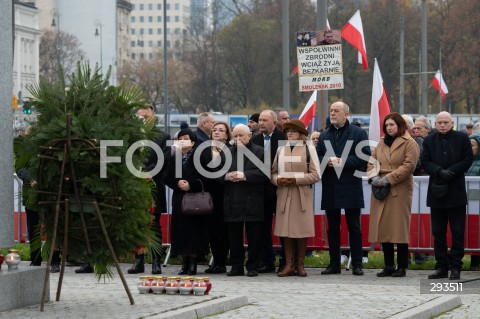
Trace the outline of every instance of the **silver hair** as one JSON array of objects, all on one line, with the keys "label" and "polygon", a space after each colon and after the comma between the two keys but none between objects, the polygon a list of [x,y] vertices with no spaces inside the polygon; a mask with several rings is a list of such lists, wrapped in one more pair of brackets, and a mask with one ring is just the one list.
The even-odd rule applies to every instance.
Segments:
[{"label": "silver hair", "polygon": [[247,125],[243,124],[238,124],[234,127],[233,131],[238,130],[244,131],[244,133],[248,133],[250,135],[252,134],[249,127]]},{"label": "silver hair", "polygon": [[200,127],[202,123],[206,120],[207,120],[210,115],[210,113],[206,112],[202,112],[204,113],[201,113],[197,119],[197,127]]},{"label": "silver hair", "polygon": [[403,119],[404,119],[407,125],[408,130],[410,131],[414,128],[414,124],[413,119],[410,115],[405,114],[401,115]]},{"label": "silver hair", "polygon": [[429,131],[431,131],[432,127],[429,119],[424,116],[421,116],[417,117],[415,121],[420,121],[424,122],[425,126],[428,130]]},{"label": "silver hair", "polygon": [[473,129],[473,133],[477,133],[480,132],[480,122],[478,122],[474,124]]}]

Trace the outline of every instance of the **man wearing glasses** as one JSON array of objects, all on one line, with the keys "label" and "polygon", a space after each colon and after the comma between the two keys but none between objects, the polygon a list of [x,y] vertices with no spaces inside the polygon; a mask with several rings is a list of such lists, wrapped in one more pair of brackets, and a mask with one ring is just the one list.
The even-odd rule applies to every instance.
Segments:
[{"label": "man wearing glasses", "polygon": [[430,122],[427,118],[423,116],[419,116],[415,121],[413,130],[415,135],[424,138],[429,135],[431,130],[431,126]]}]

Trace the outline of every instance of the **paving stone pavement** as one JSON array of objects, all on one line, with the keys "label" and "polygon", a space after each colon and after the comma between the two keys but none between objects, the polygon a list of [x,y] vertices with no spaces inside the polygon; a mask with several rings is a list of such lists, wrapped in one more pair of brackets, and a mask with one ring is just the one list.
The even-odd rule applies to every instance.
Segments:
[{"label": "paving stone pavement", "polygon": [[[307,269],[308,278],[294,277],[279,278],[274,274],[261,274],[257,277],[228,277],[224,274],[209,276],[213,286],[210,296],[195,296],[139,295],[136,286],[139,275],[128,275],[127,270],[131,265],[121,264],[126,280],[135,300],[135,305],[131,306],[118,274],[113,280],[97,281],[93,274],[74,274],[75,268],[67,267],[63,282],[60,302],[54,302],[59,275],[51,274],[51,301],[46,303],[44,312],[39,311],[39,305],[4,312],[0,312],[0,318],[90,318],[195,318],[207,312],[199,311],[187,314],[186,309],[195,309],[216,304],[218,313],[208,318],[285,318],[289,317],[310,318],[405,318],[408,311],[430,308],[436,303],[455,302],[453,295],[427,294],[420,294],[420,279],[424,279],[432,271],[408,271],[406,278],[379,278],[374,275],[379,270],[365,269],[365,276],[353,276],[350,271],[342,270],[342,274],[325,276],[320,274],[321,269]],[[477,294],[459,295],[462,303],[458,308],[446,312],[435,318],[480,318],[480,290]],[[480,278],[480,272],[462,272],[462,280]],[[180,266],[169,266],[163,269],[164,275],[176,275]],[[28,267],[28,263],[22,262],[21,267]],[[199,271],[203,271],[206,266],[199,266]],[[248,297],[248,304],[244,305],[246,300],[243,296]],[[414,318],[429,318],[425,315]],[[146,265],[146,270],[150,271],[150,265]]]}]

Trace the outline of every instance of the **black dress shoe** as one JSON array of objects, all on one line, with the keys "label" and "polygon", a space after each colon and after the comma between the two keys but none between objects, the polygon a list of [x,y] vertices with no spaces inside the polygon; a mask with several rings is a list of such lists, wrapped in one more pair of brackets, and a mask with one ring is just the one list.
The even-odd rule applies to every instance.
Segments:
[{"label": "black dress shoe", "polygon": [[244,276],[244,271],[242,266],[242,268],[238,268],[232,267],[232,268],[227,274],[227,276]]},{"label": "black dress shoe", "polygon": [[406,275],[406,269],[404,268],[398,268],[390,275],[393,277],[405,277]]},{"label": "black dress shoe", "polygon": [[257,269],[258,273],[274,273],[276,268],[275,265],[271,264],[270,265],[266,265],[262,266]]},{"label": "black dress shoe", "polygon": [[195,257],[189,257],[189,262],[188,275],[192,275],[192,276],[197,274],[197,258]]},{"label": "black dress shoe", "polygon": [[144,273],[145,269],[143,262],[141,264],[140,262],[136,260],[136,261],[132,267],[133,268],[128,269],[127,272],[129,274],[133,274]]},{"label": "black dress shoe", "polygon": [[211,274],[216,266],[212,264],[212,265],[209,266],[205,271],[205,273]]},{"label": "black dress shoe", "polygon": [[258,276],[258,271],[254,270],[250,271],[248,271],[247,274],[248,277],[254,277]]},{"label": "black dress shoe", "polygon": [[212,269],[211,274],[219,274],[226,273],[226,266],[218,265],[216,266]]},{"label": "black dress shoe", "polygon": [[353,266],[352,274],[358,276],[364,275],[364,271],[363,271],[362,267],[356,266],[354,268]]},{"label": "black dress shoe", "polygon": [[452,269],[449,277],[450,280],[459,280],[460,278],[460,273],[461,271],[457,269]]},{"label": "black dress shoe", "polygon": [[152,264],[152,272],[150,273],[155,274],[162,274],[161,265],[160,261],[156,260],[154,260]]},{"label": "black dress shoe", "polygon": [[322,275],[341,274],[341,270],[340,266],[329,265],[326,269],[321,272]]},{"label": "black dress shoe", "polygon": [[382,270],[381,272],[376,274],[377,277],[391,277],[395,270],[393,266],[385,266]]},{"label": "black dress shoe", "polygon": [[437,269],[436,269],[434,273],[430,275],[428,275],[428,279],[435,279],[448,278],[448,271],[439,268]]},{"label": "black dress shoe", "polygon": [[83,265],[80,268],[75,270],[75,273],[93,273],[94,271],[93,267],[88,263]]}]

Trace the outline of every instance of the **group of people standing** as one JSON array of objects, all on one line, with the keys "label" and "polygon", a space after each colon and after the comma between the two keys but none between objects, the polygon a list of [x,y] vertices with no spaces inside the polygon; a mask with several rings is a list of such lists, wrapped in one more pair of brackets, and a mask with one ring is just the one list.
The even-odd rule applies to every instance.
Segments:
[{"label": "group of people standing", "polygon": [[[290,118],[285,109],[266,110],[251,116],[248,125],[238,124],[231,130],[228,123],[216,120],[210,113],[199,114],[196,132],[184,127],[175,135],[173,146],[167,146],[168,134],[153,127],[157,134],[156,141],[164,153],[165,163],[161,171],[154,177],[156,205],[153,211],[153,226],[155,235],[161,243],[160,215],[168,210],[164,186],[172,188],[171,253],[182,258],[181,274],[196,275],[198,258],[212,252],[214,262],[204,272],[212,274],[225,273],[229,276],[244,276],[254,277],[261,273],[277,272],[278,276],[307,276],[304,266],[308,238],[315,237],[313,204],[315,183],[322,181],[321,209],[325,210],[328,223],[328,240],[330,263],[321,275],[340,274],[341,268],[340,235],[341,211],[344,210],[348,231],[354,275],[363,275],[362,262],[362,235],[360,219],[364,202],[362,176],[367,175],[369,184],[386,192],[382,198],[371,197],[371,205],[368,242],[382,244],[385,265],[378,277],[404,277],[408,268],[410,227],[414,175],[430,175],[426,205],[430,207],[436,264],[435,271],[429,278],[446,278],[459,279],[464,253],[463,243],[467,200],[464,175],[480,175],[478,154],[479,134],[469,137],[464,133],[453,130],[453,120],[448,112],[437,114],[434,133],[428,133],[430,127],[427,118],[419,117],[413,125],[397,113],[387,114],[382,127],[384,135],[372,152],[366,131],[348,121],[350,109],[346,102],[338,101],[330,106],[330,125],[321,133],[312,134],[313,146],[308,140],[308,131],[302,121]],[[185,193],[207,190],[212,196],[214,209],[211,215],[195,216],[181,214],[181,204]],[[144,273],[144,247],[139,247],[135,253],[135,262],[129,273]],[[280,266],[276,268],[271,229],[281,242]],[[161,274],[160,252],[153,251],[152,274]],[[154,121],[153,107],[147,105],[138,112],[147,121]],[[145,167],[146,171],[157,163],[156,153],[152,150]],[[452,248],[447,255],[447,224],[452,234]],[[248,244],[248,259],[245,264],[244,229]],[[231,269],[227,272],[227,259],[229,255]],[[478,158],[471,168],[473,154]],[[395,266],[395,244],[397,251],[397,265]]]},{"label": "group of people standing", "polygon": [[[429,278],[442,278],[459,279],[464,252],[463,243],[466,203],[465,174],[472,164],[472,147],[467,134],[453,130],[453,120],[448,112],[441,112],[436,119],[434,133],[428,134],[429,124],[427,118],[419,117],[413,125],[398,113],[387,114],[382,127],[384,135],[372,153],[366,132],[348,121],[350,110],[346,102],[338,101],[330,106],[330,126],[323,132],[311,137],[319,140],[312,146],[308,141],[308,133],[302,121],[290,118],[285,109],[268,110],[252,115],[248,125],[239,124],[231,130],[227,122],[216,122],[210,113],[199,114],[196,133],[187,128],[177,132],[175,146],[165,147],[166,163],[163,178],[165,184],[173,190],[172,202],[171,253],[182,257],[182,266],[179,274],[197,274],[197,258],[212,252],[214,262],[204,272],[212,274],[226,273],[231,276],[246,276],[253,277],[261,273],[277,272],[278,276],[307,276],[304,266],[308,238],[314,237],[313,186],[322,177],[322,208],[327,215],[330,264],[321,272],[324,276],[341,273],[340,238],[341,209],[345,212],[353,267],[352,275],[363,275],[362,262],[362,235],[360,219],[364,201],[361,175],[366,174],[371,185],[388,189],[385,198],[371,197],[371,206],[368,241],[381,243],[384,254],[384,268],[376,275],[380,277],[405,277],[409,259],[410,220],[413,190],[413,175],[428,174],[430,178],[426,205],[430,207],[436,264],[435,271]],[[213,196],[214,212],[207,216],[190,216],[181,214],[181,202],[185,193],[207,190]],[[272,233],[279,237],[282,248],[279,268],[275,267],[275,254],[272,243]],[[446,236],[448,223],[453,237],[452,248],[448,257]],[[248,258],[245,264],[244,229],[248,244]],[[226,266],[229,255],[231,269],[227,272]],[[395,245],[397,250],[397,263],[395,267]],[[275,227],[271,225],[275,214]]]}]

